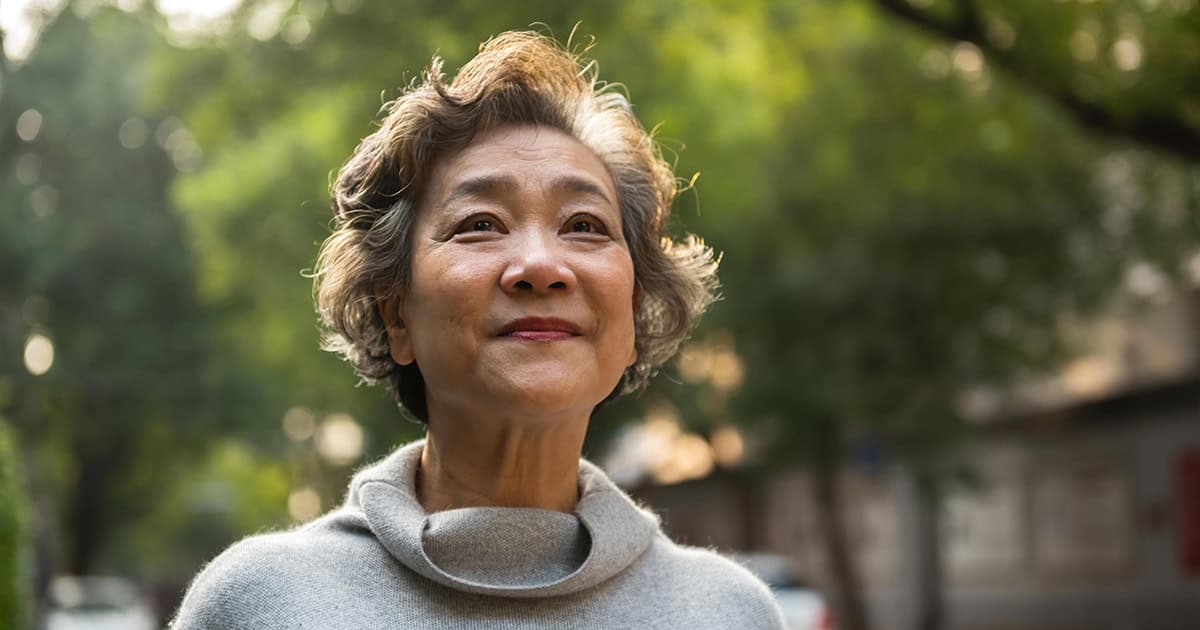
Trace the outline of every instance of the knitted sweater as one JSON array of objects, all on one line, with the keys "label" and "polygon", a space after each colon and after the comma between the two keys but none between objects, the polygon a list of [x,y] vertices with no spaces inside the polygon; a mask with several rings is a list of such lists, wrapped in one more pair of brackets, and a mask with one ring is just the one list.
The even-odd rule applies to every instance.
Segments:
[{"label": "knitted sweater", "polygon": [[344,506],[304,526],[287,532],[256,535],[238,542],[215,558],[194,580],[172,624],[174,630],[308,628],[320,630],[379,628],[449,629],[466,628],[592,628],[783,629],[782,614],[766,586],[741,566],[711,551],[675,545],[661,532],[656,516],[638,507],[593,464],[580,460],[580,497],[574,515],[540,509],[475,507],[426,514],[416,498],[415,477],[423,443],[415,441],[354,476]]}]

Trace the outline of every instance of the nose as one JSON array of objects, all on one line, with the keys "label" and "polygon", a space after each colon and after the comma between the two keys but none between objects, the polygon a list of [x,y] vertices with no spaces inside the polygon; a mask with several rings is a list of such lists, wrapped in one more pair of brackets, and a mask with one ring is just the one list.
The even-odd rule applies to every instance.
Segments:
[{"label": "nose", "polygon": [[511,293],[547,293],[556,291],[567,292],[574,290],[577,283],[577,278],[561,252],[554,236],[531,235],[526,238],[514,240],[514,250],[509,263],[501,277],[501,284],[504,291]]}]

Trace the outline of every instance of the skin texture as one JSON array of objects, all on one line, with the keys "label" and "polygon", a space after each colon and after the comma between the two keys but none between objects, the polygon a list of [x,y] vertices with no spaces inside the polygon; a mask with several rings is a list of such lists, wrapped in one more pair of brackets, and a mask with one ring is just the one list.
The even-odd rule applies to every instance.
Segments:
[{"label": "skin texture", "polygon": [[[470,506],[535,507],[570,512],[577,501],[578,462],[590,412],[617,384],[625,368],[634,363],[634,272],[611,177],[598,157],[571,136],[546,126],[505,126],[481,134],[464,150],[441,159],[433,168],[414,226],[411,282],[407,296],[385,300],[381,309],[387,327],[392,358],[402,365],[417,361],[425,380],[430,423],[418,477],[418,495],[427,512]],[[544,320],[513,326],[513,321],[533,316]]]}]

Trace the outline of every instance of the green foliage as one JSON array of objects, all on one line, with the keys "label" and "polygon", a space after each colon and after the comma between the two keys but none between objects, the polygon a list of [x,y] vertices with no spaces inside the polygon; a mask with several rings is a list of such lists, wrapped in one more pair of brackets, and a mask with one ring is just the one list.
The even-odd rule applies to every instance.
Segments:
[{"label": "green foliage", "polygon": [[1069,113],[1079,123],[1089,129],[1126,138],[1190,161],[1200,161],[1200,121],[1195,114],[1200,98],[1197,90],[1200,54],[1200,19],[1191,2],[1118,0],[1105,3],[965,0],[936,0],[918,4],[899,0],[874,0],[873,5],[899,20],[969,50],[983,50],[990,63]]},{"label": "green foliage", "polygon": [[29,523],[29,509],[19,471],[21,463],[17,461],[17,450],[11,430],[7,427],[7,423],[0,419],[0,621],[6,629],[19,630],[27,627],[29,618],[30,587],[32,578],[29,551],[32,546]]},{"label": "green foliage", "polygon": [[187,469],[174,471],[174,476],[161,485],[169,489],[154,501],[144,517],[131,524],[133,531],[119,539],[109,552],[111,566],[120,571],[170,583],[189,576],[187,571],[181,572],[180,567],[192,568],[200,566],[213,557],[232,541],[250,533],[287,526],[291,523],[287,513],[287,499],[294,480],[285,466],[276,456],[238,440],[225,439],[214,443],[211,449]]},{"label": "green foliage", "polygon": [[[114,9],[100,9],[85,20],[68,10],[49,26],[32,56],[12,72],[3,103],[4,152],[0,154],[0,244],[5,270],[0,283],[0,317],[4,327],[0,381],[14,393],[3,409],[27,443],[35,445],[54,503],[65,542],[64,561],[56,570],[97,571],[93,563],[114,534],[146,510],[162,471],[186,464],[192,456],[186,447],[221,427],[224,406],[237,400],[239,393],[222,381],[239,379],[235,370],[214,372],[206,344],[207,327],[196,297],[192,256],[184,241],[182,219],[167,202],[167,187],[179,164],[186,164],[187,139],[167,117],[145,115],[137,106],[144,56],[157,34],[140,19]],[[54,345],[53,363],[45,374],[32,375],[21,362],[27,338],[39,333]],[[16,138],[18,116],[37,111],[41,123],[32,137]]]}]

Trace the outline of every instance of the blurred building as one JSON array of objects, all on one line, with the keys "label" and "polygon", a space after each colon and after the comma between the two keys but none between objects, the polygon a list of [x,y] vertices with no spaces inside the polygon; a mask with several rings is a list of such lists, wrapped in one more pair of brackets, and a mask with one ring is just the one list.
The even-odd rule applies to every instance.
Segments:
[{"label": "blurred building", "polygon": [[[975,438],[956,453],[972,472],[973,482],[955,486],[937,519],[947,627],[969,630],[1048,629],[1063,630],[1200,629],[1200,301],[1194,292],[1115,306],[1107,317],[1085,324],[1070,323],[1086,351],[1059,372],[1002,389],[981,388],[964,394],[962,413],[976,424]],[[635,493],[662,513],[669,533],[690,543],[729,549],[759,549],[783,554],[819,584],[824,581],[824,551],[815,520],[810,477],[802,469],[775,474],[763,484],[750,484],[736,474],[720,470],[703,478],[672,485],[645,485]],[[872,470],[847,469],[841,479],[849,534],[875,628],[882,630],[916,630],[922,571],[930,556],[921,544],[923,516],[911,479],[900,466]]]}]

